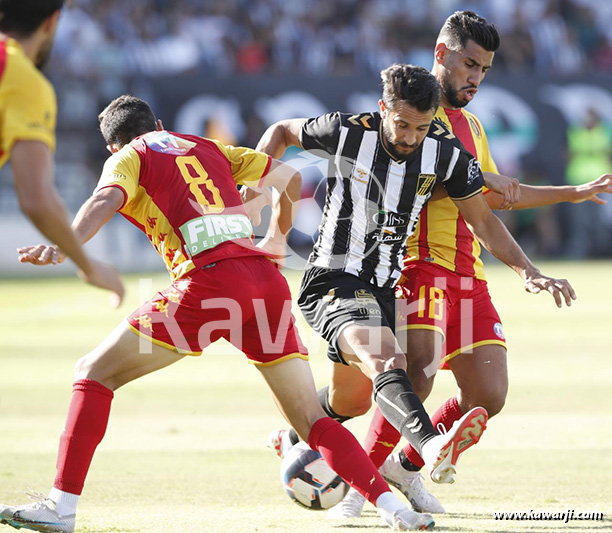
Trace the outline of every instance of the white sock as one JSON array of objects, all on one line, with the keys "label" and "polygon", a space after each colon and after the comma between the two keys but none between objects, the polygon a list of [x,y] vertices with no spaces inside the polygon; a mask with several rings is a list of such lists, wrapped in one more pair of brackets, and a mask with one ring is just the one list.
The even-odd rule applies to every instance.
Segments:
[{"label": "white sock", "polygon": [[78,495],[62,491],[54,487],[53,487],[50,492],[48,497],[56,504],[56,512],[61,516],[68,516],[76,513],[79,497]]},{"label": "white sock", "polygon": [[426,466],[428,466],[436,459],[439,452],[440,452],[441,446],[440,440],[444,438],[441,434],[437,436],[432,438],[425,443],[422,447],[422,454],[421,454]]},{"label": "white sock", "polygon": [[392,514],[397,511],[406,508],[406,505],[402,503],[396,495],[390,491],[388,491],[383,493],[377,498],[376,503],[376,507]]}]

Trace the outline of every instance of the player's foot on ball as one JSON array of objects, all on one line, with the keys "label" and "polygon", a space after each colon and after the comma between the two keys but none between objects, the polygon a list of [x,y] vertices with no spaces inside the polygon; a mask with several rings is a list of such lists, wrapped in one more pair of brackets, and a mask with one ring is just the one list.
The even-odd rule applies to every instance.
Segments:
[{"label": "player's foot on ball", "polygon": [[437,483],[453,483],[456,470],[456,464],[461,454],[478,442],[485,429],[488,418],[487,411],[481,407],[475,407],[454,423],[450,430],[445,434],[437,436],[426,443],[423,448],[423,459],[432,480]]},{"label": "player's foot on ball", "polygon": [[407,508],[401,509],[391,513],[380,508],[377,508],[379,514],[386,524],[394,530],[404,531],[409,530],[431,530],[435,524],[433,517],[431,515],[418,513],[411,511]]},{"label": "player's foot on ball", "polygon": [[[439,500],[427,490],[423,483],[423,479],[418,471],[408,471],[401,465],[398,454],[392,454],[387,459],[380,469],[380,473],[388,483],[401,491],[411,504],[414,510],[421,513],[446,513]],[[344,501],[337,505],[343,505]]]},{"label": "player's foot on ball", "polygon": [[336,519],[357,518],[361,516],[366,499],[358,492],[351,487],[348,492],[341,502],[329,509],[327,513],[327,519]]},{"label": "player's foot on ball", "polygon": [[13,507],[0,505],[0,524],[5,524],[17,529],[25,529],[42,532],[51,533],[55,532],[64,533],[73,533],[75,526],[75,515],[60,516],[55,509],[55,503],[51,500],[40,494],[30,495],[31,498],[39,500],[31,504]]}]

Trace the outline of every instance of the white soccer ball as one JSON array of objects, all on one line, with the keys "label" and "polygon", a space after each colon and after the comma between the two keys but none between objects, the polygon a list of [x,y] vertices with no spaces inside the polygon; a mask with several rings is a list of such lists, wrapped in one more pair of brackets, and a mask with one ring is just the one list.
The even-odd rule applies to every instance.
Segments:
[{"label": "white soccer ball", "polygon": [[281,463],[280,473],[282,486],[293,501],[309,509],[328,509],[339,503],[349,490],[349,485],[329,467],[319,452],[312,450],[305,442],[299,442],[288,450]]}]

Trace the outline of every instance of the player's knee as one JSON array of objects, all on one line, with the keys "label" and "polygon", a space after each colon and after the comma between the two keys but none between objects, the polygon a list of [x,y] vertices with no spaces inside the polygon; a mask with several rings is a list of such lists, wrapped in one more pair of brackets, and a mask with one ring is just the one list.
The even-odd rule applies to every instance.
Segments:
[{"label": "player's knee", "polygon": [[353,398],[349,401],[345,401],[341,399],[336,399],[331,405],[334,412],[344,418],[352,418],[364,415],[370,410],[372,404],[371,395],[361,397]]},{"label": "player's knee", "polygon": [[503,408],[505,404],[506,396],[505,392],[499,391],[491,392],[483,398],[481,406],[485,408],[487,411],[489,418],[499,413]]},{"label": "player's knee", "polygon": [[409,378],[413,389],[419,398],[423,401],[429,396],[432,390],[433,386],[433,376],[429,377],[422,371],[417,371],[419,372],[410,373]]},{"label": "player's knee", "polygon": [[507,388],[502,386],[498,387],[490,387],[486,389],[482,389],[473,397],[469,407],[472,408],[477,406],[484,407],[487,411],[489,418],[501,412],[505,404]]},{"label": "player's knee", "polygon": [[87,356],[82,356],[76,363],[74,369],[74,380],[91,379],[92,368],[92,364],[91,359]]}]

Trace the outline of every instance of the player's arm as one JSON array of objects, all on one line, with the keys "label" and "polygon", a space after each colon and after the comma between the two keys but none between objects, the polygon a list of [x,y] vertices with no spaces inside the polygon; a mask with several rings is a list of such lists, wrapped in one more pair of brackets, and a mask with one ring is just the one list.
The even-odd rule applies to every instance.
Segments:
[{"label": "player's arm", "polygon": [[572,300],[576,298],[575,292],[567,280],[550,278],[541,274],[539,270],[534,266],[504,225],[491,211],[482,194],[478,194],[463,200],[455,200],[456,205],[464,218],[485,248],[501,261],[517,272],[524,281],[524,287],[528,292],[535,293],[545,290],[552,294],[558,307],[562,307],[562,299],[569,307]]},{"label": "player's arm", "polygon": [[597,195],[612,193],[612,174],[605,174],[593,181],[577,186],[532,186],[520,184],[520,198],[514,202],[508,200],[505,194],[498,194],[498,189],[490,186],[488,173],[484,173],[485,181],[488,187],[495,191],[487,193],[486,198],[491,209],[526,209],[566,202],[575,203],[590,201],[603,206],[607,201]]},{"label": "player's arm", "polygon": [[304,124],[307,119],[290,119],[277,122],[271,126],[266,130],[256,146],[256,150],[267,154],[276,159],[280,159],[289,146],[302,146],[300,140],[300,133]]},{"label": "player's arm", "polygon": [[272,206],[272,215],[266,235],[258,245],[262,248],[280,259],[286,255],[286,246],[288,235],[293,223],[301,195],[301,174],[290,166],[277,160],[273,159],[268,173],[265,177],[263,185],[273,187],[277,191]]},{"label": "player's arm", "polygon": [[124,289],[118,273],[112,266],[90,260],[82,249],[80,237],[71,230],[64,205],[53,182],[53,161],[50,150],[44,142],[31,140],[33,141],[18,141],[12,146],[11,157],[15,187],[21,208],[43,235],[58,246],[42,246],[22,248],[18,249],[20,262],[27,262],[38,265],[62,262],[66,256],[70,257],[79,269],[79,274],[87,283],[115,292],[119,303],[123,296]]}]

